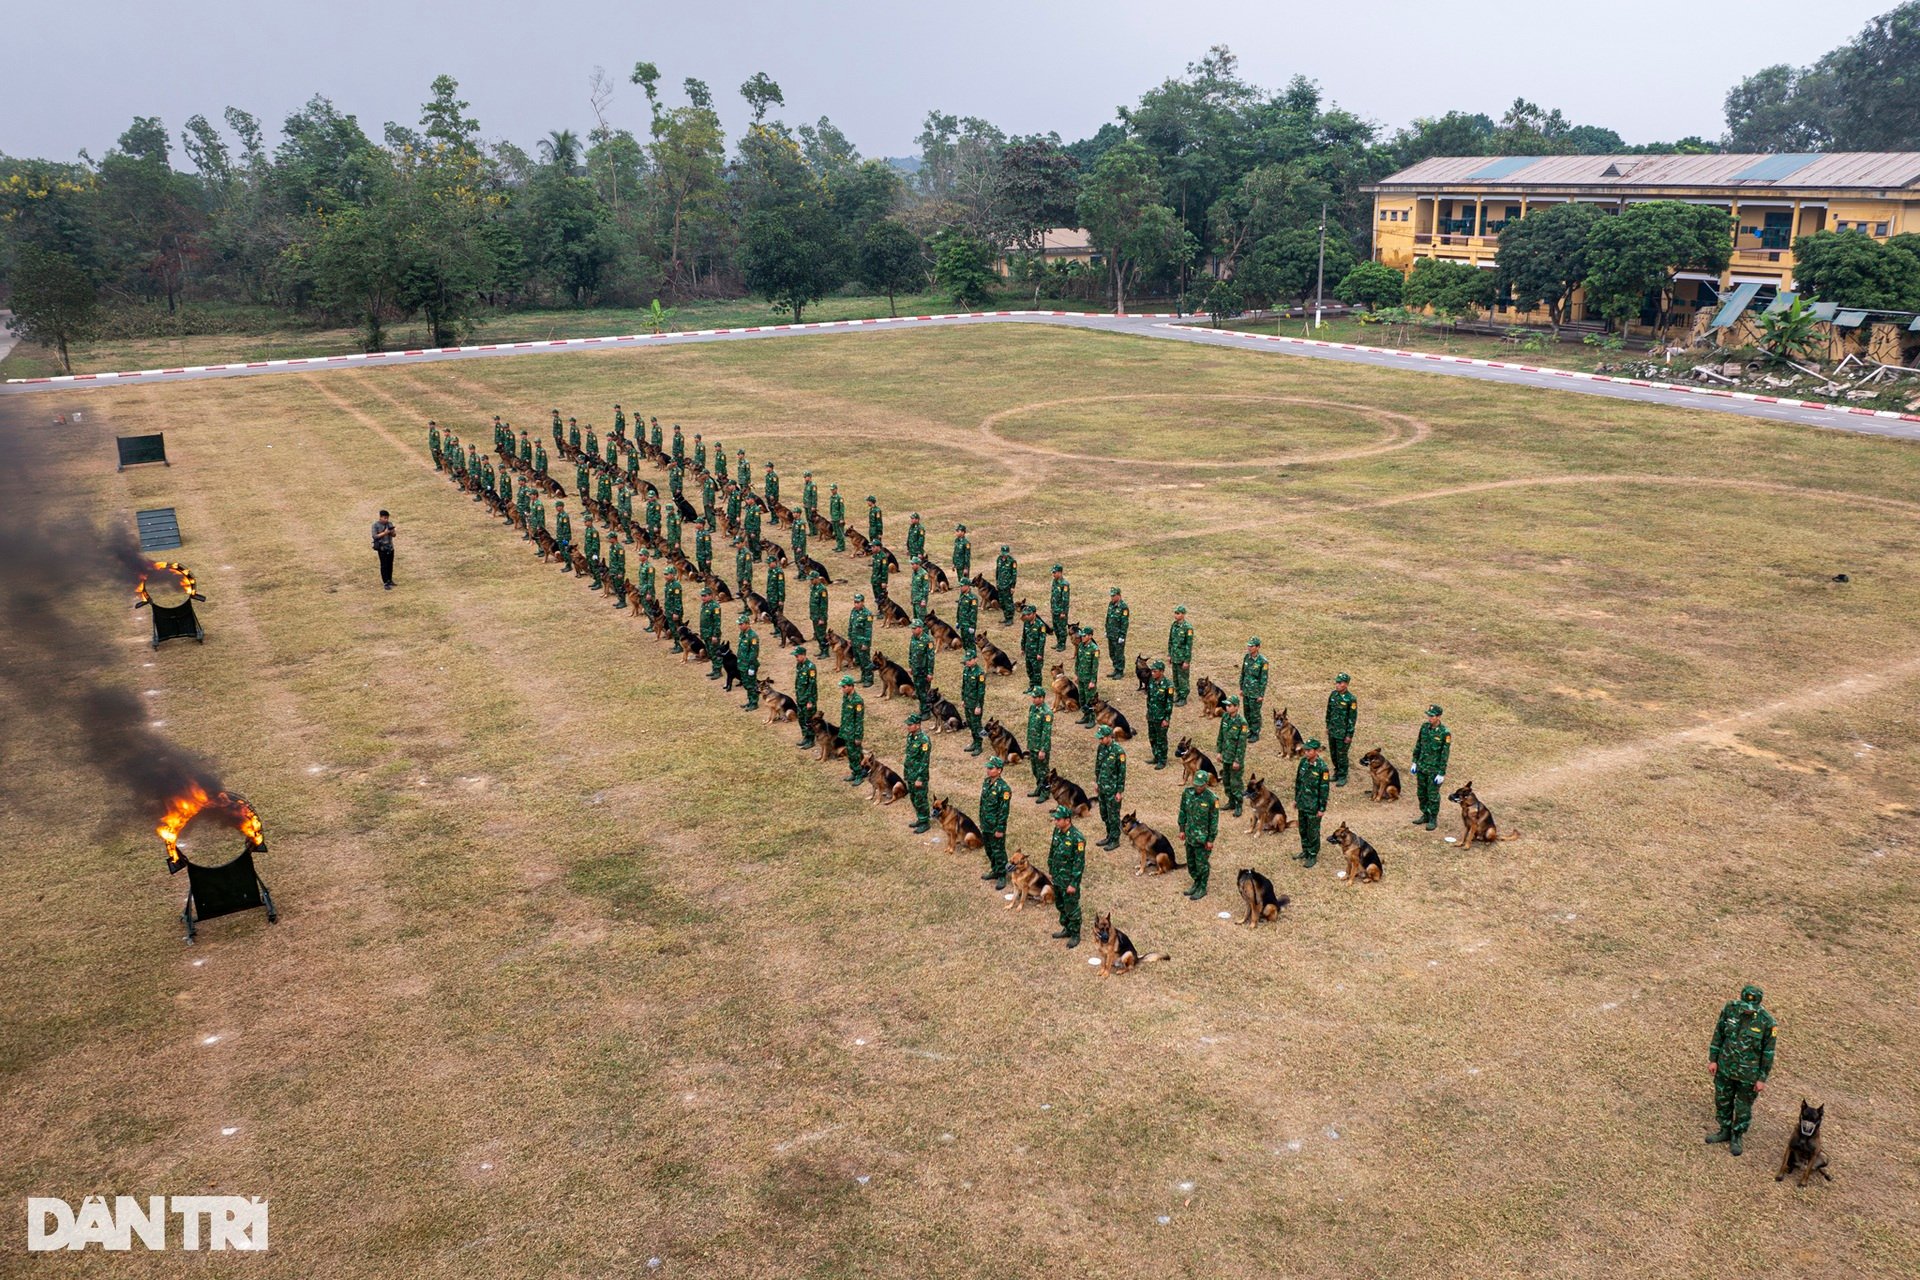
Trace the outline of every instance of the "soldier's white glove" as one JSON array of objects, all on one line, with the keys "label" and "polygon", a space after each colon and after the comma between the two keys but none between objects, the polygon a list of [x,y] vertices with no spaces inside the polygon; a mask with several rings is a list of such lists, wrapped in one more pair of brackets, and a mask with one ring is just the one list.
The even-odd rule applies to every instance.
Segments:
[{"label": "soldier's white glove", "polygon": [[1410,767],[1410,772],[1417,774],[1418,772],[1418,765],[1413,763]]},{"label": "soldier's white glove", "polygon": [[1436,785],[1444,784],[1445,779],[1443,774],[1439,775],[1435,775],[1435,781]]}]

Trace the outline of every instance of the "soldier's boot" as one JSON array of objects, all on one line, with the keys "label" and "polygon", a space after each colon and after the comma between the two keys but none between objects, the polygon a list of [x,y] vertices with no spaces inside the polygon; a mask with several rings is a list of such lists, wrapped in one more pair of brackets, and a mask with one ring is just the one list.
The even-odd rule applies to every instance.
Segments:
[{"label": "soldier's boot", "polygon": [[815,748],[816,744],[812,736],[809,735],[796,744],[797,749],[807,750]]},{"label": "soldier's boot", "polygon": [[1706,1136],[1705,1143],[1709,1145],[1731,1142],[1732,1138],[1731,1127],[1723,1125],[1717,1131]]},{"label": "soldier's boot", "polygon": [[979,877],[984,881],[992,881],[1000,878],[1000,874],[991,868],[986,872]]},{"label": "soldier's boot", "polygon": [[1737,1157],[1741,1155],[1743,1150],[1743,1135],[1736,1132],[1731,1135],[1730,1142],[1730,1154]]},{"label": "soldier's boot", "polygon": [[1005,890],[1008,885],[1008,878],[1006,873],[1002,872],[994,880],[993,886],[996,891]]},{"label": "soldier's boot", "polygon": [[1437,829],[1437,818],[1428,818],[1424,823],[1425,829],[1432,831]]},{"label": "soldier's boot", "polygon": [[930,823],[925,820],[917,820],[910,828],[910,833],[919,834],[927,832],[930,828]]},{"label": "soldier's boot", "polygon": [[1079,933],[1075,933],[1068,937],[1066,944],[1067,949],[1075,949],[1081,942],[1081,938]]},{"label": "soldier's boot", "polygon": [[1073,936],[1068,929],[1063,927],[1053,932],[1050,936],[1054,939],[1067,939]]},{"label": "soldier's boot", "polygon": [[1410,825],[1426,825],[1428,820],[1424,814],[1420,814],[1410,821]]}]

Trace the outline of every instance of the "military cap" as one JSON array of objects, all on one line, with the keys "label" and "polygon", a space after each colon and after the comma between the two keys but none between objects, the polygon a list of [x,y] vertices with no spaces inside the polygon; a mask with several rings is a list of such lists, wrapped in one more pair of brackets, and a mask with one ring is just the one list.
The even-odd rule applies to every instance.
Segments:
[{"label": "military cap", "polygon": [[1110,726],[1104,723],[1099,725],[1096,730],[1096,736],[1102,738],[1111,736],[1112,730]]},{"label": "military cap", "polygon": [[910,514],[910,521],[918,521],[920,518],[919,513],[914,512]]},{"label": "military cap", "polygon": [[805,657],[808,651],[804,645],[793,650],[793,656],[798,657]]},{"label": "military cap", "polygon": [[1431,704],[1427,710],[1427,715],[1435,717],[1441,716],[1443,712],[1439,704]]},{"label": "military cap", "polygon": [[1762,989],[1758,986],[1750,983],[1743,986],[1741,993],[1741,1000],[1756,1004],[1761,1003],[1763,996]]},{"label": "military cap", "polygon": [[1255,636],[1250,638],[1247,643],[1247,647],[1258,647],[1261,645],[1261,641],[1259,637]]},{"label": "military cap", "polygon": [[1030,690],[1028,696],[1032,698],[1042,698],[1046,696],[1046,691],[1041,686],[1035,685]]},{"label": "military cap", "polygon": [[877,500],[874,495],[868,495],[865,500],[868,504],[875,504]]},{"label": "military cap", "polygon": [[1178,605],[1174,611],[1177,614],[1183,614],[1188,611],[1185,605]]},{"label": "military cap", "polygon": [[977,650],[969,647],[965,652],[963,658],[963,662],[976,662],[980,659]]},{"label": "military cap", "polygon": [[712,596],[713,592],[711,587],[703,586],[700,593],[702,597],[707,597]]},{"label": "military cap", "polygon": [[996,755],[989,758],[986,763],[985,767],[990,770],[995,769],[1005,769],[1005,760]]},{"label": "military cap", "polygon": [[905,719],[905,723],[910,726],[922,723],[924,718],[921,714],[915,712],[907,715]]},{"label": "military cap", "polygon": [[1022,611],[1030,613],[1037,612],[1037,606],[1030,601],[1022,602]]},{"label": "military cap", "polygon": [[1002,544],[999,550],[1003,553],[1010,553],[1010,544]]},{"label": "military cap", "polygon": [[864,593],[856,593],[853,598],[855,604],[859,604],[864,602]]},{"label": "military cap", "polygon": [[752,620],[751,613],[743,612],[738,615],[737,621],[741,625],[749,625]]},{"label": "military cap", "polygon": [[1204,786],[1210,784],[1213,779],[1213,775],[1209,772],[1205,770],[1200,770],[1195,774],[1194,781],[1195,785]]},{"label": "military cap", "polygon": [[1314,750],[1318,750],[1322,748],[1322,744],[1318,738],[1308,738],[1303,745],[1305,749]]},{"label": "military cap", "polygon": [[1112,596],[1117,596],[1121,594],[1121,588],[1117,585],[1110,587],[1109,594]]},{"label": "military cap", "polygon": [[1225,700],[1226,704],[1230,706],[1240,706],[1241,700],[1238,695],[1229,695]]},{"label": "military cap", "polygon": [[955,528],[956,532],[964,532],[967,530],[967,526],[963,523],[956,523]]},{"label": "military cap", "polygon": [[803,478],[809,478],[812,476],[812,472],[808,470],[803,472]]},{"label": "military cap", "polygon": [[830,491],[837,491],[838,487],[837,483],[830,483]]},{"label": "military cap", "polygon": [[1155,670],[1165,670],[1165,661],[1156,659],[1150,663],[1150,669]]},{"label": "military cap", "polygon": [[1073,816],[1071,809],[1064,805],[1056,805],[1051,816],[1056,820],[1071,820]]},{"label": "military cap", "polygon": [[839,682],[840,686],[844,688],[853,686],[855,682],[853,676],[842,676]]},{"label": "military cap", "polygon": [[1057,563],[1052,566],[1052,573],[1064,573],[1063,565]]},{"label": "military cap", "polygon": [[1336,683],[1346,683],[1350,682],[1351,676],[1347,673],[1343,672],[1336,675]]}]

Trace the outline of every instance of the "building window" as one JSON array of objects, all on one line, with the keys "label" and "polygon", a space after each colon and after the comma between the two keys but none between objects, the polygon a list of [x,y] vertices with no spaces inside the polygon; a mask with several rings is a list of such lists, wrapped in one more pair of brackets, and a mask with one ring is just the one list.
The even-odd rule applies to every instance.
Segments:
[{"label": "building window", "polygon": [[1878,237],[1887,237],[1889,230],[1889,223],[1885,222],[1880,222],[1875,224],[1874,235]]}]

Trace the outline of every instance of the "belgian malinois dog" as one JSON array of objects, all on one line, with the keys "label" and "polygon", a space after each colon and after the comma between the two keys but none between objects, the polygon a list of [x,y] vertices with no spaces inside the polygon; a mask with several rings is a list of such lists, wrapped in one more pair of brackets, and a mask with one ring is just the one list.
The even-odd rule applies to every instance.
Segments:
[{"label": "belgian malinois dog", "polygon": [[1346,869],[1347,878],[1357,883],[1362,879],[1377,883],[1382,877],[1384,869],[1382,861],[1377,851],[1370,843],[1352,831],[1344,821],[1331,835],[1331,841],[1345,851],[1347,864]]},{"label": "belgian malinois dog", "polygon": [[1194,687],[1201,702],[1204,715],[1211,718],[1222,718],[1225,710],[1224,699],[1226,695],[1224,690],[1209,678],[1202,676]]},{"label": "belgian malinois dog", "polygon": [[763,677],[758,682],[760,691],[768,711],[768,723],[793,722],[797,717],[797,704],[792,697],[775,689],[771,679]]},{"label": "belgian malinois dog", "polygon": [[1283,757],[1291,759],[1302,755],[1304,739],[1298,729],[1289,720],[1288,709],[1282,708],[1272,714],[1275,733]]},{"label": "belgian malinois dog", "polygon": [[1290,896],[1276,893],[1272,881],[1254,869],[1241,869],[1237,876],[1237,886],[1247,910],[1245,918],[1236,922],[1255,929],[1261,921],[1278,921],[1282,909],[1290,903]]},{"label": "belgian malinois dog", "polygon": [[1191,738],[1183,737],[1176,746],[1175,755],[1182,763],[1184,776],[1183,781],[1190,783],[1198,772],[1205,771],[1218,778],[1219,772],[1213,761],[1193,743]]},{"label": "belgian malinois dog", "polygon": [[1377,802],[1390,802],[1399,800],[1401,789],[1400,775],[1397,768],[1386,759],[1381,748],[1376,747],[1360,757],[1359,763],[1369,771],[1372,783],[1371,798]]},{"label": "belgian malinois dog", "polygon": [[1291,825],[1279,793],[1274,792],[1264,779],[1250,773],[1245,798],[1250,810],[1249,834],[1282,833]]},{"label": "belgian malinois dog", "polygon": [[994,753],[1004,759],[1009,766],[1017,763],[1024,758],[1024,751],[1018,739],[996,719],[988,719],[983,728],[984,735]]},{"label": "belgian malinois dog", "polygon": [[1503,836],[1498,832],[1492,811],[1473,793],[1473,783],[1469,780],[1448,796],[1448,800],[1460,803],[1463,823],[1462,848],[1469,847],[1477,841],[1489,843],[1519,838],[1517,830]]},{"label": "belgian malinois dog", "polygon": [[1135,874],[1163,874],[1179,868],[1172,842],[1163,834],[1139,821],[1136,813],[1130,812],[1122,816],[1122,832],[1135,847],[1139,855],[1139,868]]},{"label": "belgian malinois dog", "polygon": [[955,807],[949,799],[942,797],[933,800],[931,810],[934,818],[946,835],[951,851],[976,850],[984,847],[983,834],[974,819]]},{"label": "belgian malinois dog", "polygon": [[1038,868],[1031,864],[1024,852],[1016,851],[1009,861],[1008,874],[1015,891],[1013,899],[1006,909],[1013,910],[1023,909],[1028,900],[1043,904],[1051,904],[1054,900],[1054,889],[1048,876]]},{"label": "belgian malinois dog", "polygon": [[905,782],[898,773],[881,762],[869,751],[863,755],[861,766],[867,773],[873,804],[891,804],[906,797],[907,791]]},{"label": "belgian malinois dog", "polygon": [[1015,668],[1010,655],[980,633],[976,632],[977,651],[987,672],[994,675],[1011,675]]},{"label": "belgian malinois dog", "polygon": [[1081,706],[1079,689],[1076,681],[1065,674],[1064,664],[1056,663],[1051,668],[1052,679],[1050,686],[1053,696],[1053,708],[1056,712],[1077,711]]},{"label": "belgian malinois dog", "polygon": [[1069,808],[1077,818],[1091,812],[1092,804],[1087,792],[1054,769],[1049,769],[1046,786],[1055,803]]},{"label": "belgian malinois dog", "polygon": [[1815,1108],[1803,1098],[1796,1128],[1789,1142],[1776,1178],[1776,1182],[1783,1180],[1797,1168],[1803,1168],[1796,1185],[1805,1187],[1813,1174],[1817,1172],[1827,1181],[1832,1181],[1826,1167],[1829,1162],[1822,1148],[1820,1134],[1825,1105]]},{"label": "belgian malinois dog", "polygon": [[1138,954],[1130,938],[1112,924],[1111,912],[1096,916],[1095,932],[1101,955],[1103,976],[1125,973],[1142,964],[1171,960],[1170,954],[1165,953]]}]

